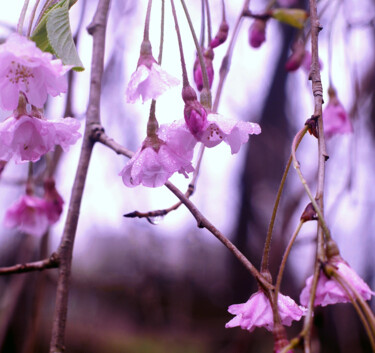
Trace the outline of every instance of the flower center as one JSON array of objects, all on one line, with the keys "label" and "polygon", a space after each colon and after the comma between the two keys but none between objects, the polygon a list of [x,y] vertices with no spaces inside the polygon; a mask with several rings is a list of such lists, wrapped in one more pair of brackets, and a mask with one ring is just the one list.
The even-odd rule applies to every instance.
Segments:
[{"label": "flower center", "polygon": [[34,76],[31,69],[24,66],[12,60],[11,65],[11,66],[6,76],[12,84],[24,84],[26,89],[26,93],[28,90],[29,78],[33,78]]}]

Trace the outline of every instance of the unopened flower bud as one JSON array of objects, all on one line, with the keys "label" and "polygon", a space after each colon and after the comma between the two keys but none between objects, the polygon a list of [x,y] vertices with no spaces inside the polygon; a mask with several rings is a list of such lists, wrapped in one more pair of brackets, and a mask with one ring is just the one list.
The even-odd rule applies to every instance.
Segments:
[{"label": "unopened flower bud", "polygon": [[[205,51],[203,55],[209,83],[209,86],[211,89],[214,76],[213,62],[214,54],[212,48],[210,48]],[[197,87],[200,92],[202,90],[204,85],[203,80],[203,74],[199,58],[197,55],[194,65],[194,80]]]},{"label": "unopened flower bud", "polygon": [[48,220],[52,224],[58,221],[63,210],[64,201],[60,195],[57,191],[55,185],[55,181],[51,178],[49,178],[44,181],[44,192],[45,190],[44,199],[46,202],[46,212]]},{"label": "unopened flower bud", "polygon": [[294,71],[298,69],[301,65],[303,62],[305,55],[305,47],[303,42],[301,41],[297,41],[293,46],[291,55],[287,60],[285,67],[287,71]]},{"label": "unopened flower bud", "polygon": [[185,103],[184,111],[184,115],[185,121],[191,133],[195,136],[201,132],[202,132],[206,124],[207,120],[207,113],[203,106],[198,102],[195,92],[192,87],[188,86],[183,89],[182,93],[182,97]]},{"label": "unopened flower bud", "polygon": [[[289,344],[289,342],[287,338],[286,331],[284,326],[278,323],[277,322],[274,326],[273,332],[274,340],[274,353],[280,353],[283,349],[285,347]],[[293,350],[288,350],[287,353],[293,353]]]},{"label": "unopened flower bud", "polygon": [[266,21],[264,20],[259,19],[255,19],[249,29],[249,44],[254,48],[259,48],[264,41],[266,40]]},{"label": "unopened flower bud", "polygon": [[306,207],[301,216],[301,221],[305,222],[313,220],[317,220],[317,215],[315,210],[311,202],[306,206]]},{"label": "unopened flower bud", "polygon": [[229,26],[225,20],[224,19],[220,25],[219,30],[215,37],[211,40],[210,45],[210,46],[212,49],[217,47],[226,41],[227,37],[228,37],[229,27]]}]

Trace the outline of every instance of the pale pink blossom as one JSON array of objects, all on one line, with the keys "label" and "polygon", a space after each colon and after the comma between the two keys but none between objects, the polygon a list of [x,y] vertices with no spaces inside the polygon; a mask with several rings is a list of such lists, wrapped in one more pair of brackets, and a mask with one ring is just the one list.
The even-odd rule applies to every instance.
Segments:
[{"label": "pale pink blossom", "polygon": [[[212,86],[214,76],[213,61],[214,55],[213,50],[210,48],[204,52],[204,61],[207,73],[209,84],[210,89]],[[193,73],[195,83],[197,87],[198,91],[202,91],[203,87],[203,76],[202,69],[200,63],[199,57],[197,55],[194,65]]]},{"label": "pale pink blossom", "polygon": [[196,141],[183,122],[176,122],[169,125],[163,125],[159,128],[158,137],[152,138],[146,138],[141,147],[136,153],[128,162],[120,173],[124,184],[129,187],[133,187],[141,184],[148,187],[158,187],[163,185],[175,172],[179,172],[187,177],[187,173],[194,171],[191,162],[193,155],[193,151]]},{"label": "pale pink blossom", "polygon": [[48,121],[43,118],[39,118],[26,115],[22,115],[16,118],[12,116],[8,118],[0,124],[0,160],[8,161],[12,158],[18,163],[28,161],[38,161],[42,155],[54,149],[55,145],[60,145],[65,152],[70,145],[75,143],[81,135],[78,131],[80,124],[77,120],[72,118],[58,119],[55,121]]},{"label": "pale pink blossom", "polygon": [[143,103],[150,99],[157,99],[162,94],[170,88],[179,84],[180,81],[166,72],[154,61],[149,67],[143,64],[139,65],[136,70],[132,75],[126,90],[125,96],[127,103],[135,103],[140,98],[142,98]]},{"label": "pale pink blossom", "polygon": [[7,110],[12,110],[17,109],[20,91],[24,94],[29,103],[39,108],[43,107],[48,95],[56,96],[67,91],[67,81],[64,75],[71,67],[63,65],[60,59],[53,60],[53,56],[40,50],[34,42],[14,32],[7,40],[4,44],[0,45],[0,107]]},{"label": "pale pink blossom", "polygon": [[255,19],[251,25],[249,29],[249,44],[254,48],[259,48],[266,39],[266,22],[265,20]]},{"label": "pale pink blossom", "polygon": [[27,195],[23,195],[20,199],[15,202],[12,206],[10,206],[6,212],[4,220],[4,225],[9,228],[16,228],[20,231],[35,236],[42,236],[47,230],[50,223],[47,216],[45,200],[35,196]]},{"label": "pale pink blossom", "polygon": [[[317,285],[314,306],[326,306],[330,304],[343,303],[350,302],[350,297],[338,282],[333,278],[329,278],[321,271]],[[336,267],[338,274],[354,288],[364,300],[370,300],[371,296],[375,294],[369,287],[356,273],[347,263],[340,258],[332,258],[330,264]],[[311,287],[313,276],[310,276],[306,281],[306,285],[300,295],[300,301],[302,305],[307,305],[310,297]],[[355,298],[351,290],[349,291],[355,300]]]},{"label": "pale pink blossom", "polygon": [[324,130],[326,137],[329,138],[336,134],[342,134],[349,133],[353,132],[353,128],[349,117],[345,109],[342,104],[337,97],[336,91],[332,88],[330,88],[329,91],[330,98],[328,103],[323,112],[323,116]]},{"label": "pale pink blossom", "polygon": [[[274,327],[273,313],[271,305],[269,300],[263,291],[258,291],[252,295],[246,303],[230,305],[227,311],[236,316],[225,325],[226,328],[230,328],[238,326],[251,332],[257,327],[265,327],[267,330],[272,331]],[[283,325],[290,326],[293,320],[300,320],[305,314],[306,308],[298,305],[289,297],[278,293],[278,306],[281,322]]]},{"label": "pale pink blossom", "polygon": [[261,127],[256,123],[239,121],[228,119],[218,114],[211,113],[207,115],[207,120],[204,129],[195,136],[207,147],[214,147],[223,141],[230,146],[232,155],[239,152],[241,145],[247,142],[250,134],[255,134],[257,135],[261,133]]}]

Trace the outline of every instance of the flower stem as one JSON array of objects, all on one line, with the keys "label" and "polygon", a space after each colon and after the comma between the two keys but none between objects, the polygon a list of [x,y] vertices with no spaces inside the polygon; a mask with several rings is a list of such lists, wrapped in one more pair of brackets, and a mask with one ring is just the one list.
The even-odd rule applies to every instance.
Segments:
[{"label": "flower stem", "polygon": [[21,36],[23,33],[23,27],[26,14],[29,3],[29,0],[25,0],[21,12],[19,20],[17,26],[17,31]]},{"label": "flower stem", "polygon": [[29,21],[29,24],[27,33],[27,37],[30,37],[32,27],[32,23],[33,23],[38,6],[40,2],[40,0],[36,0],[35,4],[32,11]]},{"label": "flower stem", "polygon": [[201,0],[201,21],[200,38],[200,47],[204,47],[205,29],[205,0]]},{"label": "flower stem", "polygon": [[159,49],[158,64],[161,65],[162,61],[163,50],[164,38],[165,19],[165,0],[162,0],[161,7],[161,27],[160,40]]},{"label": "flower stem", "polygon": [[146,14],[144,30],[144,36],[143,40],[148,42],[149,40],[149,35],[150,19],[152,3],[152,0],[148,0],[148,2]]},{"label": "flower stem", "polygon": [[176,31],[178,42],[179,47],[180,57],[182,72],[183,84],[183,88],[190,86],[188,78],[185,60],[183,50],[182,40],[177,17],[175,8],[173,0],[171,0],[171,2],[172,12],[175,24]]},{"label": "flower stem", "polygon": [[208,102],[209,108],[211,108],[212,104],[211,100],[213,99],[211,97],[209,81],[206,66],[204,60],[203,54],[196,35],[187,7],[184,0],[180,0],[183,7],[189,26],[195,45],[199,59],[201,67],[202,72],[203,84],[204,89],[207,93],[207,97],[206,98]]},{"label": "flower stem", "polygon": [[209,4],[208,0],[205,0],[206,11],[207,21],[207,29],[208,41],[208,45],[211,42],[212,38],[212,29],[211,18]]}]

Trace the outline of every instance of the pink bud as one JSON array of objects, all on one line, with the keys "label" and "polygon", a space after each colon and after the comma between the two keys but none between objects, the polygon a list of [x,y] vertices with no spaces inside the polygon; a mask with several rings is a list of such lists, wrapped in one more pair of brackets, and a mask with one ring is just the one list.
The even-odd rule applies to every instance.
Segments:
[{"label": "pink bud", "polygon": [[297,41],[293,46],[292,52],[291,56],[287,59],[287,61],[285,65],[285,69],[288,71],[294,71],[298,69],[302,64],[304,61],[305,53],[306,53],[304,45],[304,43],[300,41]]},{"label": "pink bud", "polygon": [[217,47],[226,41],[227,37],[228,37],[229,27],[227,23],[226,23],[224,19],[223,21],[220,25],[219,30],[215,37],[211,40],[210,46],[212,49]]},{"label": "pink bud", "polygon": [[266,39],[266,31],[265,33],[266,27],[266,22],[265,20],[255,19],[249,29],[249,44],[254,48],[259,48],[261,45]]},{"label": "pink bud", "polygon": [[202,132],[206,125],[207,119],[207,114],[204,108],[198,101],[195,92],[192,87],[188,86],[183,89],[182,96],[185,103],[184,111],[184,115],[185,121],[191,133],[195,136],[201,132]]},{"label": "pink bud", "polygon": [[[204,52],[204,61],[207,72],[208,79],[209,83],[209,87],[211,88],[214,76],[213,61],[214,55],[213,50],[210,48]],[[200,63],[199,57],[197,55],[194,65],[194,80],[199,91],[203,90],[203,78],[202,69]]]},{"label": "pink bud", "polygon": [[57,191],[55,187],[55,181],[51,178],[49,178],[44,181],[44,191],[45,189],[44,199],[46,203],[46,212],[48,220],[52,224],[58,221],[63,210],[64,201],[60,195]]}]

